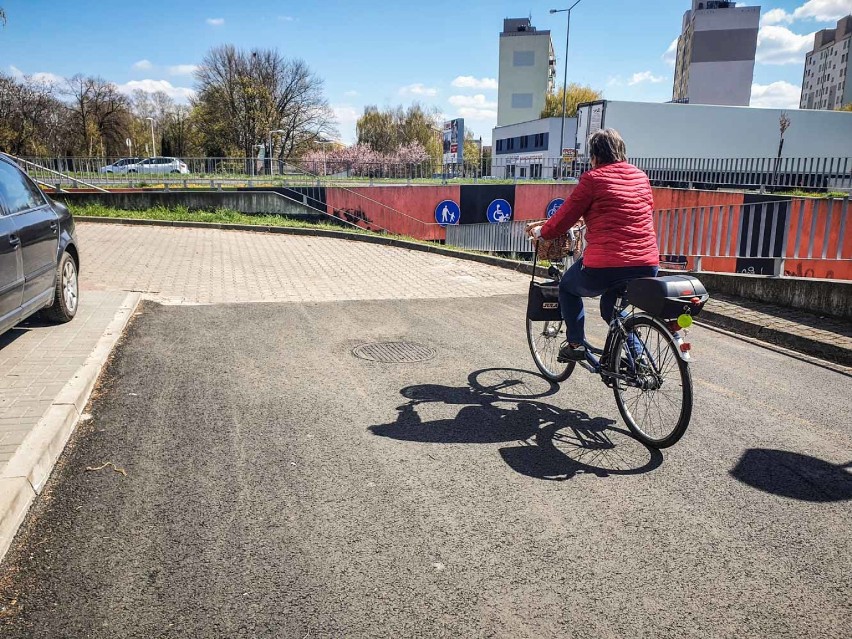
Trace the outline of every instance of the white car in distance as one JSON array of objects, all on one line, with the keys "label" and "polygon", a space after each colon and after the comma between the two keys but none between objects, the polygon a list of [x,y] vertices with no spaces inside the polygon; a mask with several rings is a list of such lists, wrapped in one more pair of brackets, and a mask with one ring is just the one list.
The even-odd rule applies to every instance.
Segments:
[{"label": "white car in distance", "polygon": [[135,157],[131,158],[123,158],[116,161],[111,164],[102,167],[98,169],[99,173],[126,173],[131,165],[135,165],[144,159],[140,157]]},{"label": "white car in distance", "polygon": [[189,173],[187,165],[178,158],[172,157],[152,157],[127,166],[126,173],[155,174],[185,174]]}]

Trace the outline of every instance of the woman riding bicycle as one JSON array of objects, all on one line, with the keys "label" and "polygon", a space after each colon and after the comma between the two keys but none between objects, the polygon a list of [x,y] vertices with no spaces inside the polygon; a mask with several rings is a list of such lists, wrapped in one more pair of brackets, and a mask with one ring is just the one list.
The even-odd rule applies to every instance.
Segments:
[{"label": "woman riding bicycle", "polygon": [[656,276],[659,264],[659,255],[653,220],[653,194],[646,174],[626,161],[626,146],[619,133],[611,128],[591,134],[588,145],[592,169],[581,176],[578,184],[558,211],[547,221],[528,225],[527,232],[535,239],[553,239],[564,234],[583,217],[586,227],[584,256],[570,267],[560,282],[559,297],[561,313],[567,327],[567,340],[560,349],[558,361],[582,361],[586,359],[583,298],[601,295],[600,314],[608,324],[612,318],[614,307],[620,288],[635,278]]}]

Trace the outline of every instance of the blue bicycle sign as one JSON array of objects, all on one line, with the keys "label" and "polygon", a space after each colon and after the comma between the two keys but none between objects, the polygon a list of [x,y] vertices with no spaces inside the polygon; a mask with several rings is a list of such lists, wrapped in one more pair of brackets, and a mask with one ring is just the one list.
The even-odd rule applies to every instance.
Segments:
[{"label": "blue bicycle sign", "polygon": [[512,208],[508,201],[504,199],[494,199],[489,205],[487,209],[487,218],[490,223],[495,224],[503,223],[511,221],[512,215]]},{"label": "blue bicycle sign", "polygon": [[546,216],[549,220],[556,212],[564,203],[564,198],[554,198],[548,205],[546,212]]}]

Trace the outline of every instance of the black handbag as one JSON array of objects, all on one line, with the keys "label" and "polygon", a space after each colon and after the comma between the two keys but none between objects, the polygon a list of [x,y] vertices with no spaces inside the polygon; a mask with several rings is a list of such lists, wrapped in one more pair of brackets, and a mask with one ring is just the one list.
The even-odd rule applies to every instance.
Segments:
[{"label": "black handbag", "polygon": [[535,282],[535,267],[537,263],[538,251],[536,247],[533,262],[533,273],[529,288],[527,311],[527,319],[534,321],[562,321],[558,296],[559,282],[554,280]]}]

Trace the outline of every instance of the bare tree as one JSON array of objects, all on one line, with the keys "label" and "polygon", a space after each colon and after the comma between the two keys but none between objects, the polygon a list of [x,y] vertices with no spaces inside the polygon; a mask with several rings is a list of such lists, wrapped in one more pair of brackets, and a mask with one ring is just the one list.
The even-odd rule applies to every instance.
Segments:
[{"label": "bare tree", "polygon": [[114,84],[97,77],[87,77],[77,74],[66,81],[65,95],[69,98],[74,130],[77,136],[78,148],[86,155],[114,156],[122,154],[124,147],[124,139],[130,133],[131,125],[130,103],[126,96],[120,93]]},{"label": "bare tree", "polygon": [[278,51],[268,49],[238,50],[230,44],[210,49],[196,73],[198,95],[193,101],[194,113],[207,151],[239,152],[251,158],[253,146],[266,140],[270,131],[277,129],[278,157],[291,157],[306,149],[321,136],[336,134],[332,113],[323,94],[323,83],[302,60],[285,59]]},{"label": "bare tree", "polygon": [[54,152],[58,150],[52,142],[56,142],[55,129],[63,123],[66,117],[65,108],[54,96],[54,88],[51,83],[24,76],[18,79],[0,74],[0,148],[15,155],[35,155]]}]

